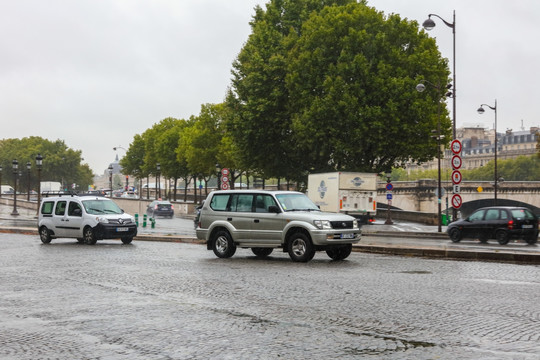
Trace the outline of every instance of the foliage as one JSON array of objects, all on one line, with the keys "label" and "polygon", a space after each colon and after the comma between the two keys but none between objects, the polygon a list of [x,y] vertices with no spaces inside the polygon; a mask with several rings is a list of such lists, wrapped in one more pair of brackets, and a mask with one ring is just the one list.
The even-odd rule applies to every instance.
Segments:
[{"label": "foliage", "polygon": [[[20,139],[8,139],[0,140],[0,164],[2,167],[2,183],[7,184],[14,185],[12,166],[13,159],[17,159],[19,166],[19,170],[22,175],[18,185],[25,189],[30,185],[30,188],[37,190],[38,186],[37,170],[35,157],[40,153],[43,158],[43,162],[41,174],[41,181],[56,181],[66,185],[77,184],[80,189],[86,189],[93,181],[93,175],[91,170],[87,164],[82,164],[81,151],[68,148],[64,141],[60,140],[52,141],[38,137],[33,136]],[[30,183],[29,185],[26,166],[27,162],[31,164]]]}]

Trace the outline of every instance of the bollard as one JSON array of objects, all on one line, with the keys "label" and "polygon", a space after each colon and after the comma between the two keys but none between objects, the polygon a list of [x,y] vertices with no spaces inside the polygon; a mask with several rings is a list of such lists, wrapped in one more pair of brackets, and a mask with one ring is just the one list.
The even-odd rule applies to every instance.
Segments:
[{"label": "bollard", "polygon": [[140,226],[139,225],[139,217],[138,213],[135,213],[135,219],[136,227]]},{"label": "bollard", "polygon": [[145,228],[147,224],[147,216],[145,213],[143,216],[143,228]]},{"label": "bollard", "polygon": [[154,229],[155,227],[155,220],[154,218],[150,218],[151,224],[151,228]]}]

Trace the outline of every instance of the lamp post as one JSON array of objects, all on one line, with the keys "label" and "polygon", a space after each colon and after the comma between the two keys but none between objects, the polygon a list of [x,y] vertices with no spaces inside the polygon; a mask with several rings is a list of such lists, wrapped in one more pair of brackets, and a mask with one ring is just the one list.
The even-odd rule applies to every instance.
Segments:
[{"label": "lamp post", "polygon": [[[391,204],[391,197],[389,196],[387,196],[387,215],[386,219],[385,224],[390,225],[394,224],[391,218],[391,214],[390,210]],[[391,171],[390,171],[386,173],[387,180],[387,189],[392,188],[388,186],[389,185],[391,185]]]},{"label": "lamp post", "polygon": [[27,200],[29,203],[30,199],[30,176],[31,164],[29,160],[26,164],[27,172]]},{"label": "lamp post", "polygon": [[35,159],[36,161],[36,165],[38,173],[38,190],[37,209],[37,214],[39,215],[40,204],[41,198],[41,178],[42,162],[43,158],[38,152],[38,154]]},{"label": "lamp post", "polygon": [[0,167],[0,199],[2,196],[2,187],[1,189],[2,181],[2,169],[3,171],[1,164]]},{"label": "lamp post", "polygon": [[156,193],[156,200],[161,198],[161,194],[160,179],[160,174],[161,168],[160,163],[158,163],[156,164],[157,176],[157,189],[158,189]]},{"label": "lamp post", "polygon": [[11,215],[15,216],[19,215],[19,214],[17,210],[17,190],[18,170],[18,162],[15,158],[12,162],[13,171],[14,179],[14,206]]},{"label": "lamp post", "polygon": [[216,167],[217,179],[217,190],[221,190],[221,165],[218,163],[216,163]]},{"label": "lamp post", "polygon": [[437,109],[437,130],[432,132],[436,132],[436,136],[431,136],[437,139],[437,145],[438,177],[437,197],[438,209],[438,232],[442,232],[442,203],[441,196],[442,198],[441,175],[441,135],[440,112],[441,85],[436,85],[426,80],[422,80],[416,87],[417,92],[424,92],[425,88],[424,82],[429,84],[437,90],[439,98]]},{"label": "lamp post", "polygon": [[481,104],[477,111],[479,114],[483,114],[485,111],[483,107],[484,106],[486,106],[491,109],[494,110],[495,117],[494,128],[495,132],[494,147],[494,205],[497,205],[497,194],[498,182],[497,159],[497,150],[498,152],[497,146],[498,148],[497,139],[497,101],[495,98],[495,103],[493,107],[489,105],[485,104]]},{"label": "lamp post", "polygon": [[113,195],[113,185],[112,181],[113,167],[111,163],[108,168],[109,173],[110,191],[110,196],[112,199]]}]

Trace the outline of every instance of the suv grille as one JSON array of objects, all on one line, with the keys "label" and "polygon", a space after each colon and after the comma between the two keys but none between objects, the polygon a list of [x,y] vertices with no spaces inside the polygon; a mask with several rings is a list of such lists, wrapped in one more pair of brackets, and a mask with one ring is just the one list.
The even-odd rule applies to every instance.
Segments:
[{"label": "suv grille", "polygon": [[352,229],[353,227],[353,221],[332,221],[331,224],[333,229]]}]

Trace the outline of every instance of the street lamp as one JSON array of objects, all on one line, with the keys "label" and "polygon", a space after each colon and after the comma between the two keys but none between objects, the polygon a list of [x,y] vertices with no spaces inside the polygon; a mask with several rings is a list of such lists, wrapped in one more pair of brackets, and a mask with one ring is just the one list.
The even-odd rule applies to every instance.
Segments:
[{"label": "street lamp", "polygon": [[29,203],[30,199],[30,176],[31,164],[29,160],[26,164],[27,172],[27,200]]},{"label": "street lamp", "polygon": [[15,181],[14,188],[14,206],[11,215],[15,216],[19,215],[18,211],[17,210],[17,190],[18,170],[18,162],[15,158],[12,162],[13,171],[14,177],[14,183]]},{"label": "street lamp", "polygon": [[438,186],[437,191],[438,213],[438,232],[442,232],[442,210],[441,208],[442,204],[441,198],[442,194],[441,179],[441,143],[440,145],[441,137],[440,110],[441,85],[436,85],[426,80],[422,80],[416,87],[417,92],[424,92],[425,88],[424,82],[429,84],[437,90],[439,98],[437,109],[437,120],[438,118],[437,126],[437,130],[432,132],[436,132],[436,136],[431,136],[436,138],[438,150],[437,149],[438,171]]},{"label": "street lamp", "polygon": [[38,174],[38,192],[37,209],[37,213],[39,216],[39,212],[41,197],[41,177],[42,163],[43,157],[38,153],[39,154],[35,157]]},{"label": "street lamp", "polygon": [[157,174],[157,182],[158,190],[156,193],[156,199],[160,199],[161,197],[160,177],[160,173],[161,169],[160,163],[158,163],[156,164]]},{"label": "street lamp", "polygon": [[484,106],[486,106],[491,109],[494,110],[495,117],[494,128],[495,132],[494,147],[494,205],[497,205],[497,191],[498,183],[497,160],[497,150],[498,152],[497,146],[498,148],[497,139],[497,101],[495,98],[495,104],[493,107],[489,105],[485,104],[481,104],[477,111],[479,114],[483,114],[485,111],[483,107]]},{"label": "street lamp", "polygon": [[113,171],[113,167],[111,163],[108,168],[109,173],[110,191],[110,196],[112,199],[113,191],[112,177]]},{"label": "street lamp", "polygon": [[218,163],[216,163],[215,168],[216,166],[217,180],[217,190],[221,190],[221,165]]},{"label": "street lamp", "polygon": [[[391,201],[390,197],[387,197],[388,201],[387,206],[387,215],[386,219],[385,224],[390,225],[394,224],[391,218],[390,208],[391,206]],[[387,189],[389,188],[388,185],[392,184],[391,183],[391,170],[386,173],[387,181]]]}]

